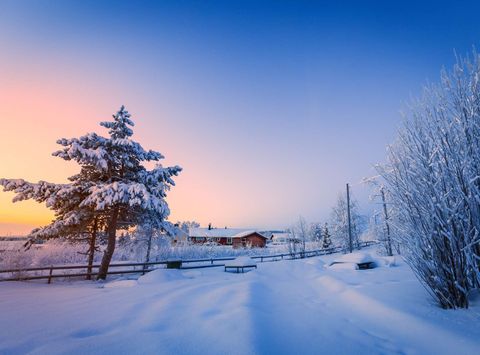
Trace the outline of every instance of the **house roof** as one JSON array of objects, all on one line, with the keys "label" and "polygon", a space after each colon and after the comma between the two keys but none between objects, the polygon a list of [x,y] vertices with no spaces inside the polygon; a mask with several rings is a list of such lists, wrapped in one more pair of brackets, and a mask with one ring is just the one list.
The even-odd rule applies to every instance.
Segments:
[{"label": "house roof", "polygon": [[254,230],[246,230],[248,231],[241,232],[231,237],[234,238],[240,238],[245,237],[247,236],[255,233],[262,237],[262,238],[266,239],[268,238],[258,232]]},{"label": "house roof", "polygon": [[189,237],[205,237],[209,238],[213,237],[234,238],[241,238],[249,235],[255,233],[259,234],[262,237],[266,239],[267,238],[258,232],[258,231],[250,229],[228,228],[214,228],[210,229],[206,228],[191,228],[189,232]]},{"label": "house roof", "polygon": [[191,228],[189,232],[189,236],[192,237],[232,237],[240,233],[248,231],[250,232],[252,231],[247,229],[231,228],[214,228],[210,229],[206,228]]}]

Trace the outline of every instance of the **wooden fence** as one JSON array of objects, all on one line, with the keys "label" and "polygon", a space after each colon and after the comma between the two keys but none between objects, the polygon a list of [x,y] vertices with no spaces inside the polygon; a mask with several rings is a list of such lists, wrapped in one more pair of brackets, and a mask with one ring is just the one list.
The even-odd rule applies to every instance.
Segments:
[{"label": "wooden fence", "polygon": [[[0,270],[0,275],[7,274],[7,277],[0,277],[0,281],[21,281],[45,279],[51,284],[52,279],[58,278],[89,277],[93,278],[97,275],[100,264],[94,264],[90,273],[87,265],[73,265],[55,266],[13,269]],[[144,263],[111,263],[107,275],[134,274],[144,274],[160,267],[173,268],[190,269],[225,266],[224,261],[234,260],[237,257],[226,257],[222,258],[213,258],[178,260],[168,260]],[[251,256],[252,259],[260,260],[260,262],[275,261],[290,259],[306,258],[340,252],[343,248],[333,248],[291,253],[257,256]],[[362,242],[360,246],[365,247],[377,243],[375,242]]]}]

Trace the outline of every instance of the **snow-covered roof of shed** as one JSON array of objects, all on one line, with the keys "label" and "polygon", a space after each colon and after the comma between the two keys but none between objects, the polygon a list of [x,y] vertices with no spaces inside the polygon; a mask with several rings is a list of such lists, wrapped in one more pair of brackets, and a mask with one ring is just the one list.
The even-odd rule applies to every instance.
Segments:
[{"label": "snow-covered roof of shed", "polygon": [[236,228],[214,228],[210,229],[206,228],[191,228],[189,232],[189,236],[192,237],[232,237],[240,233],[248,231],[248,232],[252,232],[252,230]]}]

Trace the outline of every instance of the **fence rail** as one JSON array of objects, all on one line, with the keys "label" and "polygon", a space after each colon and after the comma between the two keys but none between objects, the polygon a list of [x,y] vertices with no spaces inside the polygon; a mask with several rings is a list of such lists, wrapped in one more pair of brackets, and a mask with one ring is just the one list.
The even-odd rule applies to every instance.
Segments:
[{"label": "fence rail", "polygon": [[[91,267],[92,272],[58,273],[54,273],[54,271],[81,270],[89,270],[89,265],[73,265],[53,266],[0,270],[0,274],[12,274],[7,277],[0,277],[0,281],[25,281],[32,280],[47,279],[49,284],[55,278],[89,277],[93,277],[97,275],[100,264],[93,264]],[[134,274],[142,274],[154,270],[160,266],[164,265],[168,267],[169,263],[180,263],[182,269],[189,269],[213,267],[218,267],[226,265],[218,262],[233,260],[237,257],[225,257],[221,258],[207,258],[197,259],[175,260],[170,259],[161,261],[142,263],[116,263],[110,264],[107,275]],[[258,256],[251,256],[252,259],[260,259],[260,262],[287,260],[325,255],[336,253],[342,251],[341,247],[288,253]],[[366,247],[377,243],[375,241],[359,243],[361,247]],[[125,270],[115,270],[115,268],[130,268]]]}]

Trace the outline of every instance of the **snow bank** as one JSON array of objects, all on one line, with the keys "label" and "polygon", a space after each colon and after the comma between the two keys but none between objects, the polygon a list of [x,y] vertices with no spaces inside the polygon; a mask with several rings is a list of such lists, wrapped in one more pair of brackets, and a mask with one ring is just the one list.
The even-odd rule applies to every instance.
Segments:
[{"label": "snow bank", "polygon": [[382,265],[388,267],[393,267],[397,266],[399,262],[398,263],[397,257],[393,256],[387,256],[385,257],[379,257],[375,259],[376,264],[378,265]]},{"label": "snow bank", "polygon": [[325,265],[325,261],[319,258],[307,258],[306,260],[305,258],[305,263],[311,265],[318,266],[316,267],[323,268]]},{"label": "snow bank", "polygon": [[104,288],[119,288],[132,287],[137,285],[138,284],[137,280],[116,280],[118,281],[114,281],[106,283],[105,282]]}]

